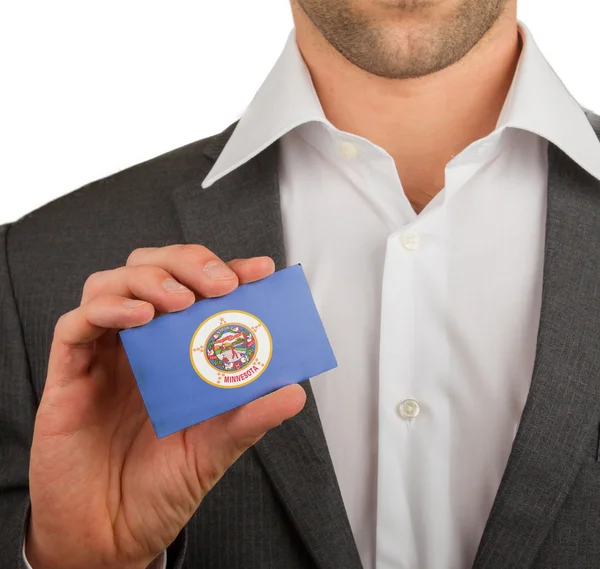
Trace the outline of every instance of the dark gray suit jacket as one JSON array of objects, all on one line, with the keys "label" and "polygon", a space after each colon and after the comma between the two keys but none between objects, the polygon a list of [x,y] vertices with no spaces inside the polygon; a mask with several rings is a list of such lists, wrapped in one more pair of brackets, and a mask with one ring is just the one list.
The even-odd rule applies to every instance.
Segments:
[{"label": "dark gray suit jacket", "polygon": [[[285,265],[278,187],[276,143],[206,190],[200,185],[228,139],[235,125],[220,133],[91,184],[48,205],[13,224],[0,229],[0,568],[21,567],[21,550],[28,507],[28,457],[36,409],[44,385],[49,348],[56,319],[79,303],[82,286],[89,273],[122,265],[133,248],[186,242],[203,244],[225,259],[270,254],[279,269]],[[473,566],[477,569],[600,569],[600,183],[554,146],[550,145],[547,225],[543,295],[536,361],[529,395],[514,445]],[[312,393],[307,380],[308,402],[303,412],[270,433],[237,461],[211,492],[169,551],[169,567],[209,569],[360,569],[360,562],[346,515]],[[235,220],[227,206],[233,198],[237,206]],[[590,120],[600,134],[600,120],[590,115]]]}]

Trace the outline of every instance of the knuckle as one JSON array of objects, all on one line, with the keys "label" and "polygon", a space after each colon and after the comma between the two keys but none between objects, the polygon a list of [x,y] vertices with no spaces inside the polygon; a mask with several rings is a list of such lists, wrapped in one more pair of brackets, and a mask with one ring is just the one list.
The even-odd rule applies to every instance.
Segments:
[{"label": "knuckle", "polygon": [[61,315],[58,319],[55,325],[54,333],[55,337],[60,337],[64,331],[69,325],[69,321],[73,316],[74,310],[68,312]]},{"label": "knuckle", "polygon": [[161,283],[162,282],[171,276],[166,270],[161,267],[154,265],[139,265],[131,269],[130,280],[135,281],[139,284],[141,283],[147,286]]},{"label": "knuckle", "polygon": [[92,296],[100,290],[105,280],[106,271],[101,271],[92,274],[87,278],[84,284],[83,288],[83,292],[82,296],[87,297]]},{"label": "knuckle", "polygon": [[148,251],[155,249],[153,248],[145,247],[141,247],[133,250],[129,255],[126,262],[126,265],[132,265],[139,264],[139,261],[146,255]]},{"label": "knuckle", "polygon": [[261,439],[263,435],[257,437],[255,436],[250,438],[246,437],[240,440],[234,441],[235,451],[241,456],[249,449],[253,446]]},{"label": "knuckle", "polygon": [[182,254],[189,256],[196,257],[205,256],[211,252],[204,246],[197,244],[182,244],[177,246]]},{"label": "knuckle", "polygon": [[203,266],[215,259],[216,255],[206,247],[202,245],[191,244],[181,245],[180,255],[185,258],[187,262],[197,265]]}]

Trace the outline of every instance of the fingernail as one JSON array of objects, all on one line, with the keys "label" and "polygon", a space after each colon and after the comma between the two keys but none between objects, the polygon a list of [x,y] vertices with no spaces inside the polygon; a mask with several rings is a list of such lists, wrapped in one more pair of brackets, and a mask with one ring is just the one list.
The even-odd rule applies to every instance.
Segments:
[{"label": "fingernail", "polygon": [[140,306],[144,304],[148,304],[147,302],[142,300],[129,299],[124,302],[124,306],[127,308],[132,309]]},{"label": "fingernail", "polygon": [[162,286],[167,293],[185,293],[192,291],[174,279],[170,278],[162,282]]},{"label": "fingernail", "polygon": [[205,266],[204,271],[210,280],[228,280],[234,278],[235,274],[226,264],[221,261],[212,261]]}]

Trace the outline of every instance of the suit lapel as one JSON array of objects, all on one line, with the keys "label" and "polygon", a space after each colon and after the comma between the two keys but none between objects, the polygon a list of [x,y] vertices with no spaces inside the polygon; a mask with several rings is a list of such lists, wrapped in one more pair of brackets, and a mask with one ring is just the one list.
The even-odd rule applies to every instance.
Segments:
[{"label": "suit lapel", "polygon": [[[175,204],[187,243],[202,244],[225,260],[267,255],[274,259],[277,269],[286,267],[277,176],[277,157],[276,147],[272,146],[232,172],[205,189],[201,186],[203,179],[199,179],[174,191]],[[234,129],[235,123],[214,138],[204,147],[204,152],[213,162]]]},{"label": "suit lapel", "polygon": [[361,569],[361,563],[344,507],[310,384],[308,380],[302,384],[307,393],[307,405],[300,415],[268,433],[255,447],[287,511],[320,569]]},{"label": "suit lapel", "polygon": [[[320,569],[360,569],[360,562],[339,489],[309,380],[302,383],[307,393],[307,404],[300,414],[267,434],[253,449],[263,464],[288,514],[304,543]],[[274,144],[246,163],[205,189],[201,187],[202,179],[175,190],[174,199],[186,242],[203,244],[225,260],[262,255],[273,257],[277,270],[286,267],[281,215],[277,165],[278,144]],[[205,146],[203,152],[211,162],[217,158],[235,127],[235,123],[222,133],[212,138]]]},{"label": "suit lapel", "polygon": [[598,284],[600,268],[600,183],[580,168],[556,147],[549,145],[549,176],[542,304],[536,356],[530,392],[502,481],[478,550],[473,569],[525,569],[531,566],[575,478],[593,433],[597,433],[599,417],[597,406],[600,377],[600,291]]}]

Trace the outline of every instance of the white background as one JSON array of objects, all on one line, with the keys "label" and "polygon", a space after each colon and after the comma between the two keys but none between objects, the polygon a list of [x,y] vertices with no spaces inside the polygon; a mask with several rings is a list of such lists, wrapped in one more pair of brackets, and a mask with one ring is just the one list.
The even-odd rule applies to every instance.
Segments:
[{"label": "white background", "polygon": [[[47,202],[89,182],[221,130],[240,116],[280,53],[292,25],[289,0],[172,0],[167,1],[142,0],[0,0],[0,223],[11,221]],[[600,18],[600,6],[597,0],[520,0],[520,18],[530,27],[538,44],[574,96],[585,106],[600,113],[600,35],[596,26]]]}]

